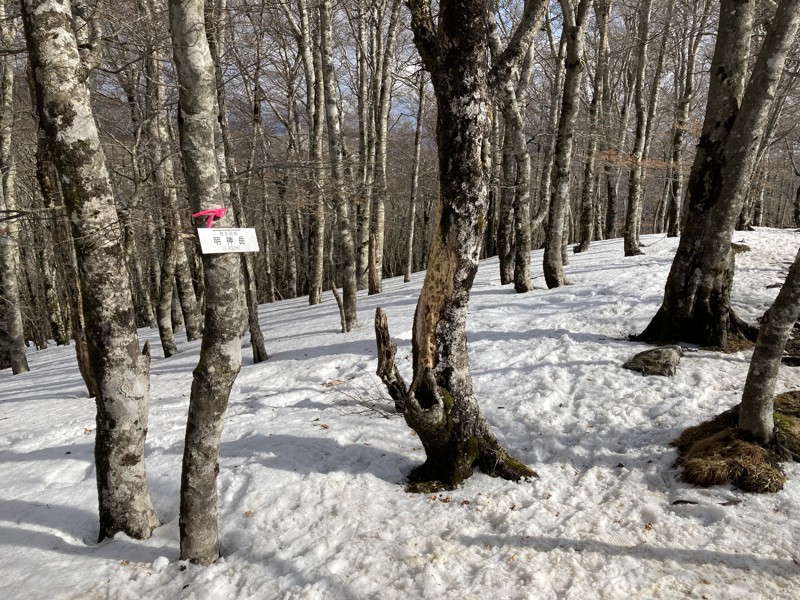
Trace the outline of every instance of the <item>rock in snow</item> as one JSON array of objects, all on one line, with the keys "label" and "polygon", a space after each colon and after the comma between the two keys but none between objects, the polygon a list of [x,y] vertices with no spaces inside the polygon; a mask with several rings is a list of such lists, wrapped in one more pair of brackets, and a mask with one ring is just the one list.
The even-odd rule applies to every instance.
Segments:
[{"label": "rock in snow", "polygon": [[637,354],[623,365],[624,368],[640,372],[645,375],[673,376],[684,353],[683,349],[679,346],[665,346],[641,352]]}]

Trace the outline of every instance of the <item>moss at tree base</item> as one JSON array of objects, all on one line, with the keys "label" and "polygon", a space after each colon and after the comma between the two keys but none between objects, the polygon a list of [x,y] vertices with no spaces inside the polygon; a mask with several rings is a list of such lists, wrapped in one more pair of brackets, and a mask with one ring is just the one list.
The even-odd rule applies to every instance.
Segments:
[{"label": "moss at tree base", "polygon": [[674,443],[678,450],[677,465],[683,468],[682,479],[688,483],[705,487],[729,483],[746,492],[773,493],[782,489],[787,479],[779,463],[793,460],[800,461],[800,391],[786,393],[776,397],[774,418],[776,430],[773,442],[765,445],[748,438],[738,430],[739,406],[735,407],[703,423],[686,429]]},{"label": "moss at tree base", "polygon": [[435,493],[454,489],[473,474],[473,467],[477,466],[486,474],[493,477],[498,477],[512,481],[519,481],[539,477],[536,472],[520,461],[512,457],[494,440],[490,443],[483,442],[475,436],[464,442],[466,453],[456,453],[459,458],[448,461],[441,460],[434,462],[429,458],[426,462],[411,471],[406,491],[410,493]]}]

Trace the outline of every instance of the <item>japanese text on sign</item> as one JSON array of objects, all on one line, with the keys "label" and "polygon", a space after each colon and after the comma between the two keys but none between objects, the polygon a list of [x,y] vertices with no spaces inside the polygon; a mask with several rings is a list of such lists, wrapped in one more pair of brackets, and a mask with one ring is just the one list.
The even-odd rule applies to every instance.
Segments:
[{"label": "japanese text on sign", "polygon": [[197,230],[202,252],[205,254],[224,253],[255,252],[259,251],[259,247],[255,229],[251,228],[228,229],[216,228],[200,228]]}]

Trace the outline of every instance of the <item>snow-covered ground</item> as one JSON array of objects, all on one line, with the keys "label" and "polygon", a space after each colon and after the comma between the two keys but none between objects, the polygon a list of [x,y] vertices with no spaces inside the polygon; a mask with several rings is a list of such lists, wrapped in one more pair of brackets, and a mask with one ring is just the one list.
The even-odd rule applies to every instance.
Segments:
[{"label": "snow-covered ground", "polygon": [[[374,373],[376,362],[372,321],[376,305],[386,309],[401,368],[410,380],[410,334],[421,274],[411,284],[389,279],[381,296],[359,296],[360,328],[348,334],[338,333],[339,317],[329,292],[322,306],[308,307],[305,297],[260,307],[270,360],[254,366],[246,339],[244,365],[233,389],[222,443],[219,494],[222,559],[206,569],[177,560],[180,463],[192,370],[197,362],[199,343],[182,343],[177,357],[162,359],[156,331],[140,330],[153,349],[147,466],[151,493],[162,525],[147,542],[120,536],[99,544],[93,459],[94,406],[82,386],[71,347],[29,352],[31,373],[12,377],[10,370],[0,372],[0,589],[1,599],[380,599],[795,598],[800,597],[800,467],[788,464],[789,481],[782,493],[766,496],[747,495],[728,488],[697,490],[677,481],[671,442],[683,428],[715,414],[739,401],[750,353],[724,354],[702,351],[685,356],[674,378],[644,377],[619,366],[646,346],[625,341],[627,334],[642,330],[657,308],[676,242],[661,236],[647,236],[644,256],[623,259],[621,240],[593,243],[590,252],[572,257],[567,272],[574,286],[547,291],[540,273],[541,252],[534,252],[536,290],[522,295],[499,283],[497,260],[482,262],[473,290],[469,321],[470,354],[477,395],[494,430],[511,451],[538,472],[539,480],[517,484],[477,474],[452,493],[415,496],[404,491],[404,476],[424,458],[421,444],[400,416],[386,414],[391,405]],[[794,232],[764,230],[734,236],[754,250],[738,256],[733,303],[741,315],[752,321],[771,304],[784,262],[794,257],[800,237]],[[778,392],[800,387],[800,369],[783,368]]]}]

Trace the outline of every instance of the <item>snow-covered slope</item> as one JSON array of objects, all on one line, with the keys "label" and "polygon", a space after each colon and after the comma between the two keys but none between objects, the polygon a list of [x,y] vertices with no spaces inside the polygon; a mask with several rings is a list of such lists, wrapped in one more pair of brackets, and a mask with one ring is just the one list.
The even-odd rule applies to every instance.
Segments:
[{"label": "snow-covered slope", "polygon": [[[199,343],[182,343],[177,357],[162,359],[156,331],[139,331],[154,347],[147,466],[154,504],[164,525],[146,542],[120,535],[99,545],[92,454],[95,407],[83,389],[71,347],[30,352],[31,373],[12,377],[9,370],[0,372],[0,599],[183,599],[618,598],[797,598],[800,593],[800,467],[787,465],[790,479],[784,491],[770,496],[746,495],[731,489],[696,490],[677,481],[671,442],[682,429],[738,402],[750,353],[726,355],[703,351],[685,355],[675,378],[642,377],[619,366],[645,346],[625,341],[627,334],[642,330],[658,306],[676,241],[648,235],[644,256],[623,259],[621,240],[593,243],[589,253],[574,256],[566,271],[574,286],[547,291],[540,273],[541,252],[534,253],[536,290],[522,296],[499,284],[497,260],[482,262],[473,290],[469,322],[470,355],[477,394],[493,428],[511,451],[539,473],[539,479],[519,485],[477,474],[451,494],[413,495],[404,492],[403,477],[424,458],[421,444],[391,407],[374,373],[376,362],[372,321],[376,305],[386,309],[401,368],[409,380],[412,315],[422,275],[411,284],[389,279],[381,296],[359,296],[360,329],[338,334],[338,313],[329,292],[322,306],[308,307],[305,297],[260,307],[270,360],[253,366],[245,339],[245,363],[232,393],[221,450],[219,498],[223,559],[205,569],[178,561],[178,511],[181,452],[192,370],[197,362]],[[741,316],[753,321],[771,304],[784,262],[793,258],[800,240],[794,232],[763,230],[734,236],[754,249],[739,255],[733,301]],[[800,387],[800,369],[783,368],[779,391]]]}]

